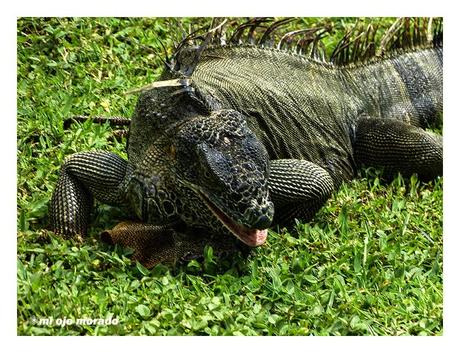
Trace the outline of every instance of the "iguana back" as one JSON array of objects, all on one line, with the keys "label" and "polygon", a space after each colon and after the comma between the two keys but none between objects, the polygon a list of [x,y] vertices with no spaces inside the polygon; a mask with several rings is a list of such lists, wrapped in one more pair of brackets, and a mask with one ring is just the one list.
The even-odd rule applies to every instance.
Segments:
[{"label": "iguana back", "polygon": [[[195,85],[203,95],[210,95],[220,102],[222,107],[235,109],[243,113],[247,118],[249,125],[264,145],[272,160],[289,158],[309,160],[331,171],[340,171],[347,180],[353,175],[350,129],[353,120],[362,110],[362,103],[348,93],[352,85],[336,67],[318,62],[289,52],[252,46],[237,46],[233,47],[213,48],[204,51],[199,64],[191,77]],[[342,177],[337,176],[337,182],[342,181]]]}]

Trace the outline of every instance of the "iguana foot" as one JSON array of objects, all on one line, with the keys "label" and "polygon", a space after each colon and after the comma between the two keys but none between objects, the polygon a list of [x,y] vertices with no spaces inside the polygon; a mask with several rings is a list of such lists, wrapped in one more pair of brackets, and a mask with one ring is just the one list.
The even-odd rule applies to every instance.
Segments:
[{"label": "iguana foot", "polygon": [[206,245],[211,245],[217,254],[237,251],[237,246],[233,237],[221,237],[222,239],[209,238],[209,234],[201,232],[197,230],[182,232],[175,230],[169,226],[161,226],[132,221],[120,223],[110,230],[107,230],[101,233],[101,240],[109,244],[116,244],[130,248],[134,251],[132,259],[137,261],[147,268],[151,268],[157,264],[162,263],[168,263],[173,264],[182,260],[190,260],[202,256]]}]

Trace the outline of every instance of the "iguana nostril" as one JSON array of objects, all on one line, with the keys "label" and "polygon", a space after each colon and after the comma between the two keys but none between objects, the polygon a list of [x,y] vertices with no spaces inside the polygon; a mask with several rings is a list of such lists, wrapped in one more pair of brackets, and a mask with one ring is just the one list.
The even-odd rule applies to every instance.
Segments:
[{"label": "iguana nostril", "polygon": [[271,219],[266,215],[265,214],[260,216],[259,217],[251,226],[252,228],[259,229],[264,229],[269,228],[272,222],[272,219]]}]

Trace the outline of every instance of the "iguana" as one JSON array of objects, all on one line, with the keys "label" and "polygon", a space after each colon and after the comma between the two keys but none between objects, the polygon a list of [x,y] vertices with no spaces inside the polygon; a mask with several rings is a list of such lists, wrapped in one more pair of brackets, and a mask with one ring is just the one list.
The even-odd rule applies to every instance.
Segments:
[{"label": "iguana", "polygon": [[[276,28],[290,19],[270,23],[265,19],[254,19],[237,28],[228,42],[222,43],[229,30],[220,25],[186,38],[167,61],[159,81],[142,89],[131,123],[127,145],[128,161],[111,152],[81,152],[68,157],[62,167],[50,206],[51,223],[55,232],[68,236],[85,236],[94,197],[103,203],[126,206],[137,221],[123,223],[102,234],[105,240],[135,248],[134,258],[149,267],[159,262],[172,261],[202,252],[205,244],[224,250],[234,247],[233,235],[250,247],[262,245],[267,238],[267,228],[274,224],[287,225],[298,219],[309,220],[341,184],[353,178],[360,165],[382,167],[386,173],[418,174],[421,179],[428,180],[442,175],[442,137],[423,129],[440,123],[442,112],[442,19],[400,19],[385,33],[378,47],[374,40],[376,28],[371,25],[346,34],[327,60],[321,39],[328,30],[321,27],[290,32],[282,36],[276,46],[272,39]],[[247,30],[248,40],[240,40]]]}]

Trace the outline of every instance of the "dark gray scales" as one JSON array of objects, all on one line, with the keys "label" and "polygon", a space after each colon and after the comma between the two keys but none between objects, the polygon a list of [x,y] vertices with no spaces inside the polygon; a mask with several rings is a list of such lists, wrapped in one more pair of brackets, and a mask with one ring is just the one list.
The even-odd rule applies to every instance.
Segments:
[{"label": "dark gray scales", "polygon": [[[294,31],[279,36],[277,43],[273,34],[290,19],[273,23],[263,19],[254,19],[230,32],[224,25],[212,24],[209,31],[198,32],[183,41],[167,64],[160,81],[142,89],[130,126],[127,161],[109,152],[83,152],[69,157],[62,168],[50,207],[53,230],[67,236],[86,235],[94,196],[100,202],[125,206],[139,221],[125,224],[104,233],[104,240],[135,248],[135,258],[150,267],[159,262],[175,261],[199,254],[207,243],[222,252],[234,249],[234,236],[248,246],[264,244],[270,224],[290,225],[297,219],[304,221],[310,219],[341,184],[352,179],[361,165],[383,167],[386,174],[401,173],[407,177],[416,172],[423,181],[442,176],[442,137],[423,130],[442,121],[442,19],[399,19],[378,43],[374,40],[376,28],[370,24],[346,35],[328,60],[321,42],[329,28],[317,28]],[[241,40],[246,32],[249,44]],[[221,46],[224,37],[232,40]]]}]

